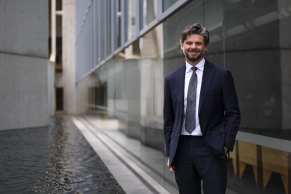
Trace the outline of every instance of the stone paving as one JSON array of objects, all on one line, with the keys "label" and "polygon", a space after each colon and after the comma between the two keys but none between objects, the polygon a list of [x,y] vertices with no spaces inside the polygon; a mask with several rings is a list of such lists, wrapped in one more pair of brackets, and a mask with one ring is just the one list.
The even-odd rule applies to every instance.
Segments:
[{"label": "stone paving", "polygon": [[125,193],[121,187],[117,182],[99,157],[83,137],[77,128],[73,125],[72,121],[64,116],[52,118],[49,127],[8,130],[0,131],[0,193],[10,194],[27,193],[119,193]]}]

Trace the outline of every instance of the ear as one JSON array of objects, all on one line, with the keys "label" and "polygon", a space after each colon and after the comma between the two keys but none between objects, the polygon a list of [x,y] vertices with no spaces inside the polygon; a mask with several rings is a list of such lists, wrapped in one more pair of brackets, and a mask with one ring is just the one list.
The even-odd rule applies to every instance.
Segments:
[{"label": "ear", "polygon": [[180,39],[180,45],[182,51],[183,49],[183,44],[181,40]]},{"label": "ear", "polygon": [[208,47],[208,45],[205,45],[205,49],[203,50],[207,51]]}]

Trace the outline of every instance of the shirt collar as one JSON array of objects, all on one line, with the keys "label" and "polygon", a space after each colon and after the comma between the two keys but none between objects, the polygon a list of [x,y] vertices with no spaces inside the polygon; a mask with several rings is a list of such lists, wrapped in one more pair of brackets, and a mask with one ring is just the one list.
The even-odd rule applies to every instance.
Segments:
[{"label": "shirt collar", "polygon": [[[198,69],[202,71],[204,70],[205,60],[204,58],[196,65],[197,69]],[[190,73],[188,72],[192,70],[190,69],[194,66],[190,65],[186,60],[186,73]]]}]

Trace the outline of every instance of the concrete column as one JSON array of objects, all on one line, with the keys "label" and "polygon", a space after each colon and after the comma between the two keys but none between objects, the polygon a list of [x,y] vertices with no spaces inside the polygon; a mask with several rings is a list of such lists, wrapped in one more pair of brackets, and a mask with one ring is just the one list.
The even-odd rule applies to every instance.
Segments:
[{"label": "concrete column", "polygon": [[63,73],[64,95],[64,112],[68,114],[75,114],[77,113],[76,96],[77,95],[75,81],[76,83],[75,74],[75,68],[76,64],[75,55],[75,33],[76,35],[75,28],[75,1],[73,0],[63,0],[63,15],[62,22],[63,26],[62,28],[63,36],[62,34],[63,40]]}]

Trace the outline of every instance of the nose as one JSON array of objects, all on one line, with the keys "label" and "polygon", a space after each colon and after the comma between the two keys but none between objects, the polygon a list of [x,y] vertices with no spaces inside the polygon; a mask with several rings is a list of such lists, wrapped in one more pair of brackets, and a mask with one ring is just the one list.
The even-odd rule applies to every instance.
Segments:
[{"label": "nose", "polygon": [[196,44],[192,44],[191,47],[191,49],[196,49],[197,47],[197,45]]}]

